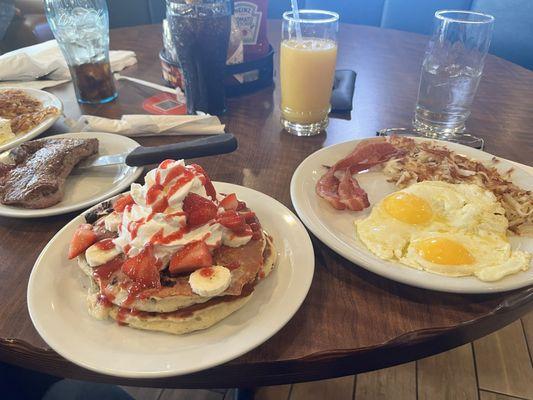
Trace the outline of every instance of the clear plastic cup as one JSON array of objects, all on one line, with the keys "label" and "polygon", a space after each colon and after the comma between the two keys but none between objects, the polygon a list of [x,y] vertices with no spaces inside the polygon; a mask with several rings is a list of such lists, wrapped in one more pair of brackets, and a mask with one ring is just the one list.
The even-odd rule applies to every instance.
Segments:
[{"label": "clear plastic cup", "polygon": [[56,39],[69,67],[73,81],[78,102],[83,103],[98,104],[110,102],[117,97],[117,93],[109,61],[109,28],[107,4],[105,0],[45,0],[46,16]]}]

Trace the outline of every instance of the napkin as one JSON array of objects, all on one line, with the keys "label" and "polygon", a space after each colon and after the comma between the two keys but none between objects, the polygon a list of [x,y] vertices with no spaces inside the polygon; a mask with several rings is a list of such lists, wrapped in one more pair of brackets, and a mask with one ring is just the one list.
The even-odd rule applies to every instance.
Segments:
[{"label": "napkin", "polygon": [[[70,81],[71,79],[68,67],[56,41],[51,39],[50,41],[45,42],[13,51],[0,56],[0,86],[28,87],[40,89],[58,85]],[[136,64],[137,60],[134,51],[110,51],[110,62],[112,71],[119,71],[129,66]]]},{"label": "napkin", "polygon": [[107,132],[119,134],[132,137],[139,136],[186,135],[211,135],[224,133],[224,125],[220,123],[218,117],[205,114],[199,115],[125,115],[119,120],[86,115],[81,116],[76,125],[71,127],[72,131],[82,131]]}]

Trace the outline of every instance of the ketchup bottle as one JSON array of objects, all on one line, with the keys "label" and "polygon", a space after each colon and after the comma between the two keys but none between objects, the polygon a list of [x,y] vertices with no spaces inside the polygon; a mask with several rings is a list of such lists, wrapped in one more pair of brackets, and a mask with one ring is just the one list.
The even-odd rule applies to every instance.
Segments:
[{"label": "ketchup bottle", "polygon": [[234,16],[237,26],[241,30],[243,37],[244,62],[253,60],[261,57],[267,54],[269,49],[269,45],[267,37],[267,25],[266,25],[268,6],[268,0],[235,0],[234,5]]}]

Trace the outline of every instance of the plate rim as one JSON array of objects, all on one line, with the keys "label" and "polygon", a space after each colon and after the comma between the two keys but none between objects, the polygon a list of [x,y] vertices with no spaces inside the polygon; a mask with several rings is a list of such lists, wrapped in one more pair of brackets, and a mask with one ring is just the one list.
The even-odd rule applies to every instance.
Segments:
[{"label": "plate rim", "polygon": [[[77,365],[92,371],[112,376],[127,378],[162,378],[185,375],[205,370],[221,365],[239,357],[263,344],[282,329],[293,317],[305,301],[311,287],[314,276],[315,266],[314,250],[310,236],[305,226],[295,214],[285,205],[267,194],[258,191],[244,186],[225,182],[213,182],[218,191],[217,185],[222,184],[245,189],[253,194],[258,193],[283,207],[288,214],[292,216],[303,236],[304,242],[303,246],[308,247],[308,251],[303,251],[308,261],[308,273],[304,275],[305,279],[298,279],[304,283],[304,288],[300,296],[293,304],[293,308],[287,313],[277,315],[284,315],[276,327],[259,340],[255,340],[253,345],[246,346],[227,357],[209,365],[200,365],[195,368],[184,369],[180,371],[173,370],[159,371],[120,371],[98,368],[74,358],[67,353],[48,343],[49,334],[43,334],[43,327],[35,311],[33,303],[37,300],[32,299],[31,292],[36,280],[38,265],[43,262],[45,255],[49,248],[53,246],[58,237],[88,211],[97,207],[99,203],[77,215],[64,225],[49,241],[41,251],[32,268],[28,282],[26,294],[27,309],[34,327],[47,345],[64,358]],[[293,267],[294,275],[298,275],[298,270]],[[179,338],[179,335],[169,335],[170,338]]]},{"label": "plate rim", "polygon": [[0,87],[0,91],[7,90],[19,90],[27,92],[34,95],[37,93],[41,95],[44,95],[49,98],[51,102],[55,102],[54,106],[59,109],[60,113],[59,114],[50,116],[44,120],[38,125],[34,127],[34,128],[11,141],[0,145],[0,153],[11,149],[19,145],[35,138],[50,128],[62,115],[64,108],[63,103],[59,97],[51,93],[41,89],[6,86],[4,87]]},{"label": "plate rim", "polygon": [[[430,283],[429,285],[425,280],[413,282],[408,275],[398,277],[391,274],[384,274],[376,267],[372,265],[375,261],[392,264],[395,267],[399,266],[407,268],[411,268],[401,264],[379,259],[369,251],[370,262],[354,253],[345,250],[344,245],[349,246],[343,241],[335,237],[333,241],[327,230],[323,230],[312,218],[308,216],[304,210],[305,206],[298,201],[297,188],[298,183],[302,183],[306,164],[319,153],[329,151],[333,147],[340,146],[346,146],[350,144],[354,146],[361,141],[378,137],[369,137],[367,138],[353,139],[337,143],[321,148],[307,156],[298,166],[295,170],[291,178],[290,187],[290,195],[293,206],[297,214],[307,228],[326,246],[343,257],[355,266],[366,270],[383,278],[413,287],[416,287],[437,292],[465,294],[490,294],[506,292],[526,287],[531,285],[531,283],[518,284],[518,283],[506,286],[490,286],[492,282],[479,282],[487,285],[486,287],[480,286],[473,288],[451,287],[439,283],[437,278],[436,284]],[[510,161],[503,158],[484,151],[466,146],[456,143],[451,143],[453,147],[465,148],[469,151],[478,154],[480,153],[489,156],[495,157],[509,163]],[[441,145],[449,145],[450,142],[429,138],[411,137],[418,141],[434,141]],[[533,175],[524,168],[520,168],[521,171],[533,177]],[[424,271],[422,271],[438,278],[443,278],[439,275]],[[314,191],[311,195],[316,195]]]},{"label": "plate rim", "polygon": [[[27,209],[20,207],[6,206],[0,203],[0,216],[5,217],[25,219],[32,218],[41,218],[65,214],[90,207],[116,195],[122,191],[138,179],[144,170],[144,167],[130,167],[132,170],[130,178],[126,180],[106,194],[86,200],[86,201],[78,203],[72,205],[51,210],[49,208],[37,209]],[[116,139],[121,140],[130,141],[140,146],[138,142],[132,138],[126,136],[103,132],[70,132],[45,137],[48,138],[76,137],[93,137],[96,135]]]}]

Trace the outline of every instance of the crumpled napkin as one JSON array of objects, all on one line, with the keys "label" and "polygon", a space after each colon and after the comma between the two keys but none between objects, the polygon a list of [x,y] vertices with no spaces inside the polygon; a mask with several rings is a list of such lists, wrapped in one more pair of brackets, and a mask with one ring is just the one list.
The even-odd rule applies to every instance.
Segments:
[{"label": "crumpled napkin", "polygon": [[[47,87],[55,86],[71,80],[69,69],[55,39],[13,51],[0,56],[0,86],[29,87],[41,89]],[[132,51],[110,51],[110,58],[111,68],[113,72],[121,70],[137,63],[136,54]]]},{"label": "crumpled napkin", "polygon": [[132,137],[139,136],[204,135],[212,135],[224,133],[224,125],[220,123],[218,117],[205,114],[199,115],[142,115],[133,114],[131,115],[124,115],[120,120],[86,115],[81,116],[75,125],[71,127],[71,131],[82,131],[107,132],[119,134]]}]

